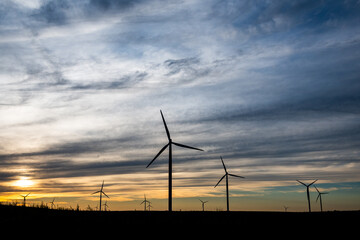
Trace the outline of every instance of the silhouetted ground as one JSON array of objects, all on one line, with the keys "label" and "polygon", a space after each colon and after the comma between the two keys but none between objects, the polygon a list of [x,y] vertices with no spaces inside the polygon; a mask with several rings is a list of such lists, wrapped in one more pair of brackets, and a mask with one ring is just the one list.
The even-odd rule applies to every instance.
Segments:
[{"label": "silhouetted ground", "polygon": [[337,232],[342,231],[349,233],[357,230],[360,211],[352,211],[316,212],[311,213],[301,212],[237,212],[185,211],[179,212],[153,211],[149,212],[137,211],[116,211],[106,212],[84,211],[56,210],[38,208],[0,205],[0,227],[8,226],[47,227],[52,227],[56,226],[60,228],[69,227],[81,229],[85,227],[87,229],[103,227],[107,231],[110,229],[126,228],[128,226],[137,226],[142,229],[144,226],[148,228],[156,227],[158,229],[167,226],[172,228],[183,229],[186,227],[196,228],[195,227],[207,226],[207,231],[214,229],[212,226],[217,227],[230,227],[241,232],[247,232],[251,229],[256,229],[255,234],[260,234],[264,231],[286,231],[290,229],[298,229],[300,232],[308,228],[317,230],[329,234],[329,231]]}]

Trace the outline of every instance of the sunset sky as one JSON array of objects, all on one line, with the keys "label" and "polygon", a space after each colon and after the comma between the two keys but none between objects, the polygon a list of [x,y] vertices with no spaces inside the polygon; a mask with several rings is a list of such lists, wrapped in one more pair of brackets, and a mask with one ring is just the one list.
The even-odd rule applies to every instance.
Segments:
[{"label": "sunset sky", "polygon": [[[29,194],[28,203],[50,202],[54,197],[56,205],[64,207],[79,205],[83,210],[89,205],[94,209],[98,203],[98,195],[92,195],[105,180],[104,192],[111,198],[106,199],[111,210],[143,210],[141,203],[145,194],[155,210],[167,210],[168,151],[165,151],[149,168],[145,167],[168,141],[160,113],[162,109],[173,141],[204,149],[204,152],[173,147],[173,210],[201,210],[201,199],[207,202],[205,210],[226,210],[225,181],[213,188],[224,173],[220,158],[222,156],[230,173],[241,175],[246,179],[230,178],[230,210],[266,210],[283,211],[283,206],[288,206],[290,211],[307,211],[306,189],[296,179],[309,183],[319,178],[315,184],[320,191],[331,193],[322,197],[324,210],[360,210],[360,1],[299,0],[295,1],[225,0],[0,0],[0,202],[22,202],[21,194]],[[311,201],[314,212],[320,210],[315,189],[311,188]]]}]

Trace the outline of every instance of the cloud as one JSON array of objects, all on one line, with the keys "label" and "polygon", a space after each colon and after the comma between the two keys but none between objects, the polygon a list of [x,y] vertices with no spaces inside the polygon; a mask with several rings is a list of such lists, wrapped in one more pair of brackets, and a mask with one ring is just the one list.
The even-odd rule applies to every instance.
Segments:
[{"label": "cloud", "polygon": [[37,9],[31,9],[28,14],[34,19],[44,23],[48,25],[61,25],[70,24],[74,21],[86,19],[87,20],[91,20],[103,17],[106,14],[115,14],[124,13],[124,11],[127,11],[137,4],[145,1],[139,0],[82,0],[74,2],[67,0],[47,0],[42,2],[41,6]]},{"label": "cloud", "polygon": [[99,82],[88,84],[75,84],[70,88],[73,90],[91,90],[89,89],[96,90],[102,90],[111,89],[109,90],[124,88],[128,88],[133,86],[139,83],[145,79],[148,74],[145,72],[136,72],[132,74],[124,76],[117,80],[106,82]]},{"label": "cloud", "polygon": [[51,1],[45,2],[40,8],[38,12],[33,15],[35,17],[40,19],[44,19],[47,23],[52,24],[65,24],[67,19],[66,14],[67,12],[70,8],[69,2],[66,0],[55,1]]},{"label": "cloud", "polygon": [[63,143],[51,146],[44,150],[34,152],[30,152],[11,154],[6,154],[0,155],[0,159],[4,160],[20,158],[29,157],[49,156],[60,155],[67,155],[76,156],[81,154],[92,153],[106,152],[108,150],[118,147],[120,143],[123,145],[131,141],[133,141],[137,138],[133,136],[134,137],[129,137],[113,139],[99,139],[87,141],[86,140],[77,142],[71,142]]},{"label": "cloud", "polygon": [[125,10],[131,7],[140,2],[142,2],[142,0],[90,0],[90,2],[89,4],[94,7],[104,11],[112,10],[116,9],[117,10]]}]

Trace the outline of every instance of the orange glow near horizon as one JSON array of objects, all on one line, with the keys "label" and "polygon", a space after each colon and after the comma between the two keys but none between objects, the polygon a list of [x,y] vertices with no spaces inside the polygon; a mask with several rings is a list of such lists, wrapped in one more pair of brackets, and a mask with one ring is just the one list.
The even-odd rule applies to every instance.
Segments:
[{"label": "orange glow near horizon", "polygon": [[[152,204],[154,211],[166,211],[168,194],[167,174],[157,173],[155,178],[151,178],[154,174],[147,173],[143,174],[123,174],[106,176],[54,178],[50,179],[33,178],[24,174],[6,185],[14,189],[0,195],[0,202],[21,205],[23,199],[21,195],[31,194],[26,199],[28,206],[44,204],[48,204],[55,198],[56,207],[74,208],[78,205],[84,211],[89,205],[93,210],[98,206],[99,202],[98,194],[91,194],[99,189],[104,179],[104,191],[110,198],[107,203],[112,211],[121,210],[143,210],[140,205],[145,195]],[[283,206],[289,206],[292,211],[306,211],[305,190],[294,181],[250,181],[251,176],[247,174],[248,178],[241,181],[230,180],[230,209],[234,211],[283,211]],[[199,199],[207,201],[206,211],[226,210],[226,196],[225,183],[221,183],[216,189],[213,185],[213,181],[205,181],[201,186],[194,183],[192,179],[199,180],[195,173],[189,172],[176,172],[173,184],[173,211],[184,210],[198,210],[202,208]],[[358,182],[352,183],[334,183],[330,181],[323,180],[318,184],[319,191],[332,192],[323,200],[327,210],[342,209],[358,209],[359,194],[354,194],[358,188]],[[315,190],[311,189],[311,200],[315,210],[318,206],[316,199],[317,195]],[[211,171],[199,173],[202,176],[209,176],[217,174]],[[346,202],[346,206],[341,204],[339,202]]]}]

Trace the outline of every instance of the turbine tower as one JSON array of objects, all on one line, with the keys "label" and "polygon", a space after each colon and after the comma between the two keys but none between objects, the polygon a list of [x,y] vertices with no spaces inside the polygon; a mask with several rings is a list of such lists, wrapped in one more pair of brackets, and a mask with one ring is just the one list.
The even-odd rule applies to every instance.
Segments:
[{"label": "turbine tower", "polygon": [[103,182],[100,190],[93,193],[92,194],[100,193],[100,198],[99,211],[101,211],[101,209],[102,203],[101,205],[102,201],[102,197],[103,193],[107,198],[109,198],[103,190],[104,184],[104,180]]},{"label": "turbine tower", "polygon": [[221,156],[220,157],[220,158],[222,162],[225,172],[225,174],[218,182],[215,186],[214,189],[224,178],[225,176],[226,178],[226,189],[227,205],[227,211],[229,211],[229,196],[228,181],[228,177],[229,175],[234,177],[243,178],[244,178],[244,177],[228,173],[225,165],[223,160]]},{"label": "turbine tower", "polygon": [[27,198],[30,193],[26,194],[28,195],[19,195],[22,196],[24,199],[23,205],[25,208],[26,204],[26,196]]},{"label": "turbine tower", "polygon": [[173,142],[170,136],[170,134],[163,115],[162,111],[160,109],[160,111],[164,125],[166,131],[167,137],[169,142],[163,147],[153,159],[147,166],[146,168],[148,168],[163,151],[168,147],[169,149],[169,155],[168,174],[168,211],[172,212],[172,145],[175,145],[180,147],[187,148],[195,150],[204,151],[201,149],[185,145],[179,143]]},{"label": "turbine tower", "polygon": [[328,194],[328,192],[324,192],[324,193],[319,191],[315,185],[314,186],[318,193],[318,198],[317,196],[316,203],[320,198],[320,208],[322,213],[323,209],[322,204],[322,199],[321,195],[324,194]]},{"label": "turbine tower", "polygon": [[207,201],[203,201],[199,199],[199,200],[202,204],[202,211],[204,211],[204,207],[205,203],[209,202]]},{"label": "turbine tower", "polygon": [[295,181],[297,181],[303,185],[307,188],[307,194],[308,204],[309,212],[311,212],[311,208],[310,199],[309,187],[317,181],[319,179],[316,179],[316,180],[309,184],[308,185],[298,180]]}]

